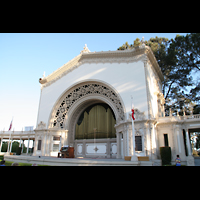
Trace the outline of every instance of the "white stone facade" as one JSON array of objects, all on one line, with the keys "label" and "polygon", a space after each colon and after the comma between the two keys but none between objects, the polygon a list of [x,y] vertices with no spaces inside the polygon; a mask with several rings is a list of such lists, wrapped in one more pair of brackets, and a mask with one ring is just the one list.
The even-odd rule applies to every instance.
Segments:
[{"label": "white stone facade", "polygon": [[[164,117],[164,99],[161,88],[161,84],[163,80],[163,76],[155,58],[150,48],[144,45],[131,50],[119,51],[95,52],[90,52],[86,45],[80,54],[70,61],[48,76],[40,79],[41,87],[41,94],[38,113],[37,126],[35,130],[35,138],[34,155],[53,156],[57,156],[57,153],[62,145],[69,145],[75,147],[75,157],[92,157],[121,158],[125,156],[132,156],[131,148],[133,139],[131,116],[131,96],[132,96],[135,109],[135,137],[140,135],[142,150],[134,152],[138,156],[149,156],[151,162],[160,158],[159,147],[164,146],[163,133],[168,134],[169,140],[169,145],[172,149],[172,156],[174,161],[176,154],[179,154],[182,160],[192,165],[192,158],[190,149],[187,157],[185,154],[182,132],[185,128],[187,137],[189,125],[180,117]],[[115,114],[116,120],[116,138],[98,139],[94,140],[90,139],[86,140],[75,140],[75,126],[79,117],[83,110],[95,103],[104,103],[108,104]],[[195,122],[200,127],[199,117]]]}]

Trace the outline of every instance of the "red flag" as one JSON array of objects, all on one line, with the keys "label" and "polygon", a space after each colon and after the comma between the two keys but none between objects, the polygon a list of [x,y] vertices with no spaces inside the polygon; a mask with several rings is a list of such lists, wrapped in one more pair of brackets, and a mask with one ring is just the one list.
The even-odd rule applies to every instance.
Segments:
[{"label": "red flag", "polygon": [[134,115],[134,109],[132,109],[132,119],[135,120]]},{"label": "red flag", "polygon": [[12,122],[11,120],[10,126],[8,131],[10,131],[12,127]]}]

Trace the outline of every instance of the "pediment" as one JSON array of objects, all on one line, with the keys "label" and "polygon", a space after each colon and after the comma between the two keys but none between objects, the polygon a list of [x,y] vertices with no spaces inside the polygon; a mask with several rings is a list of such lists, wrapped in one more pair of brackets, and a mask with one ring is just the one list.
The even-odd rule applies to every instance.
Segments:
[{"label": "pediment", "polygon": [[130,50],[127,50],[121,51],[120,50],[112,51],[90,52],[90,51],[86,45],[82,51],[81,51],[79,55],[74,58],[59,68],[51,74],[46,77],[40,78],[39,81],[42,85],[44,87],[51,85],[54,82],[77,68],[81,65],[85,63],[123,63],[136,62],[140,60],[145,61],[149,60],[157,73],[162,82],[163,76],[160,68],[152,51],[150,47],[146,46],[142,46],[136,47]]}]

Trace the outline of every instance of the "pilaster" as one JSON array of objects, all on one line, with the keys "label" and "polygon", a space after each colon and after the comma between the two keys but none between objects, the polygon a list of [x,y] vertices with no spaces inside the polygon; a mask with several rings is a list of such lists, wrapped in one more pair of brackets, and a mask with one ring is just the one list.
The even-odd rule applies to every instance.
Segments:
[{"label": "pilaster", "polygon": [[45,156],[46,150],[46,131],[44,131],[43,134],[43,138],[41,152],[42,150],[42,156]]},{"label": "pilaster", "polygon": [[150,132],[149,128],[150,130],[149,125],[149,123],[147,123],[149,122],[145,123],[146,129],[146,153],[145,151],[146,155],[147,156],[151,157],[151,143]]},{"label": "pilaster", "polygon": [[121,134],[117,132],[116,134],[117,136],[117,157],[118,159],[122,158],[121,153],[121,144],[122,134]]},{"label": "pilaster", "polygon": [[69,139],[68,134],[68,130],[65,130],[64,133],[64,145],[69,145]]},{"label": "pilaster", "polygon": [[13,138],[11,136],[11,142],[9,148],[9,152],[11,152],[12,148]]},{"label": "pilaster", "polygon": [[3,137],[1,137],[1,141],[0,148],[0,153],[2,148]]},{"label": "pilaster", "polygon": [[194,157],[192,156],[191,145],[189,137],[189,131],[187,125],[184,125],[184,129],[186,134],[186,138],[188,150],[188,156],[186,156],[187,164],[187,166],[194,166]]},{"label": "pilaster", "polygon": [[111,147],[110,142],[111,141],[107,141],[107,153],[106,151],[107,155],[107,158],[110,158],[111,152],[110,145]]},{"label": "pilaster", "polygon": [[184,125],[184,129],[186,133],[186,138],[188,150],[188,156],[191,156],[192,154],[191,150],[191,146],[189,136],[189,131],[187,125]]},{"label": "pilaster", "polygon": [[127,126],[125,123],[123,126],[123,132],[122,130],[123,134],[123,140],[124,152],[124,156],[128,156],[129,154],[129,149],[128,134]]}]

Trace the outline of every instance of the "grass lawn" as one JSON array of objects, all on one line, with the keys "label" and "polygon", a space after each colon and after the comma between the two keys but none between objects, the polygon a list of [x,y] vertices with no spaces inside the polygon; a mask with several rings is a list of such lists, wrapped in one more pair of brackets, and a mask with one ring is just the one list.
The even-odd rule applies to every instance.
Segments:
[{"label": "grass lawn", "polygon": [[[18,163],[20,167],[21,166],[32,166],[32,163]],[[5,161],[5,165],[8,166],[12,166],[12,163],[15,163],[12,161]],[[48,165],[39,165],[38,163],[38,166],[50,166]],[[1,160],[0,159],[0,161],[1,161]]]}]

